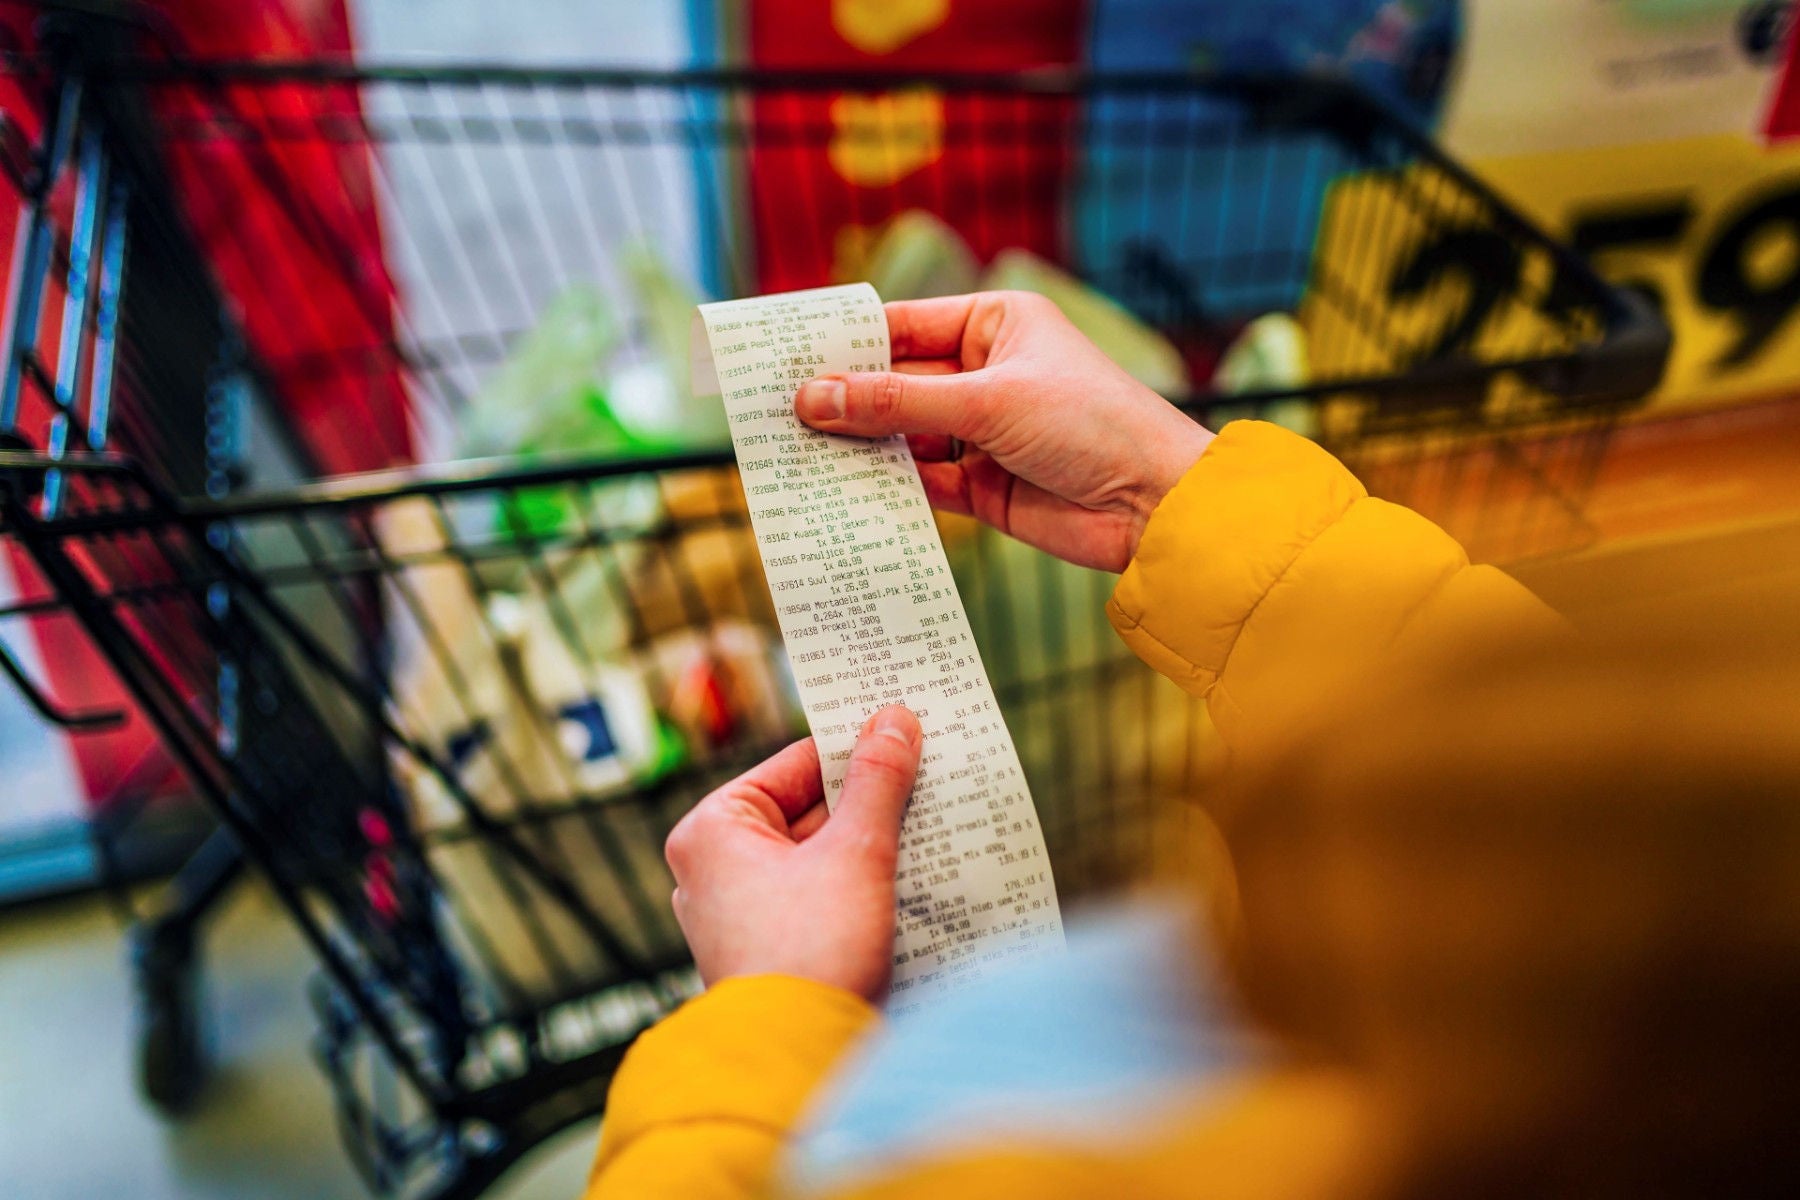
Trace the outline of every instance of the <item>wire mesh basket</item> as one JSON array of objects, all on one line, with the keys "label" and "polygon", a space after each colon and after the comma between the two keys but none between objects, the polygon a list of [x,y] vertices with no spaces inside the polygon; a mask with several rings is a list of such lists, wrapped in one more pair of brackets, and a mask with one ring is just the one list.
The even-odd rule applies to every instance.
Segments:
[{"label": "wire mesh basket", "polygon": [[[694,989],[660,854],[667,829],[709,787],[803,731],[729,452],[681,427],[614,453],[515,436],[519,458],[393,469],[247,491],[220,477],[173,416],[222,378],[311,431],[284,440],[313,465],[470,450],[463,433],[509,415],[523,349],[570,295],[613,320],[606,369],[669,409],[685,354],[667,332],[698,295],[826,283],[848,263],[870,269],[886,228],[915,212],[954,228],[977,261],[1023,248],[1084,280],[1156,337],[1166,390],[1197,415],[1266,414],[1306,427],[1390,492],[1528,551],[1566,542],[1607,430],[1658,376],[1661,329],[1393,116],[1338,82],[1287,77],[869,76],[220,63],[87,52],[38,69],[48,124],[27,190],[1,414],[4,532],[34,584],[10,616],[78,622],[320,955],[320,1050],[352,1153],[381,1191],[410,1196],[473,1195],[543,1136],[601,1108],[611,1071],[633,1036]],[[1155,799],[1203,791],[1213,754],[1198,705],[1136,662],[1103,628],[1108,581],[954,521],[943,528],[958,583],[1029,777],[1065,897],[1130,880],[1153,851]],[[1293,312],[1310,337],[1310,377],[1222,394],[1209,372],[1252,318]],[[645,283],[644,253],[668,267]]]}]

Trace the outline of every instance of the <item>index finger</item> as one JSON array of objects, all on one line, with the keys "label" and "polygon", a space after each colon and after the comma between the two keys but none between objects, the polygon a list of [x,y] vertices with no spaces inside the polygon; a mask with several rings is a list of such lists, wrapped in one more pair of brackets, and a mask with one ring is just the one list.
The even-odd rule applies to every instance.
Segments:
[{"label": "index finger", "polygon": [[823,785],[818,754],[814,739],[806,738],[791,744],[720,788],[717,792],[748,801],[769,815],[770,808],[778,812],[784,827],[823,799]]},{"label": "index finger", "polygon": [[891,357],[896,361],[915,358],[955,359],[959,357],[965,332],[977,298],[973,293],[967,295],[889,302],[884,307],[888,325]]}]

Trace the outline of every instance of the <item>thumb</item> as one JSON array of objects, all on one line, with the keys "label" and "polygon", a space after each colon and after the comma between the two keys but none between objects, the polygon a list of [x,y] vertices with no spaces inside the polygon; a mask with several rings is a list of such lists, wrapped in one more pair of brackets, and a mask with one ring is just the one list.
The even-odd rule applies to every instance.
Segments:
[{"label": "thumb", "polygon": [[871,437],[893,434],[936,434],[977,442],[982,384],[969,373],[931,375],[890,372],[857,372],[816,378],[800,386],[796,400],[796,413],[803,422],[822,431]]},{"label": "thumb", "polygon": [[816,837],[829,843],[855,844],[891,857],[897,854],[900,824],[915,781],[921,751],[922,733],[917,719],[905,706],[892,705],[879,711],[864,725],[851,757],[837,808]]}]

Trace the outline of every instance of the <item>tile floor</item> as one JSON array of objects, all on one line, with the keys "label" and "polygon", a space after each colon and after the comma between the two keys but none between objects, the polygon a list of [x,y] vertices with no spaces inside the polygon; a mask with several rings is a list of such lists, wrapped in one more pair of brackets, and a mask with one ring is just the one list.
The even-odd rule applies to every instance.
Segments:
[{"label": "tile floor", "polygon": [[[47,1200],[114,1196],[142,1200],[197,1200],[359,1197],[367,1194],[339,1146],[326,1084],[309,1056],[314,1021],[302,991],[312,964],[297,936],[261,892],[248,887],[235,896],[208,941],[207,998],[217,1070],[204,1101],[190,1118],[178,1122],[161,1119],[137,1096],[132,1078],[132,999],[121,931],[108,910],[95,899],[63,902],[0,914],[0,1192],[8,1200]],[[572,1200],[580,1194],[597,1130],[592,1121],[563,1134],[525,1159],[492,1194],[499,1200]]]}]

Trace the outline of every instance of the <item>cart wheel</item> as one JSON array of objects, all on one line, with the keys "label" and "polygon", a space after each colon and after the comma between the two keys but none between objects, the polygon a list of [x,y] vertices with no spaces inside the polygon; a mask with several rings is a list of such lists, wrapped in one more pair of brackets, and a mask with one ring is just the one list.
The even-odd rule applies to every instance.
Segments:
[{"label": "cart wheel", "polygon": [[188,929],[164,929],[153,925],[138,931],[134,938],[134,964],[138,996],[137,1063],[139,1088],[144,1097],[166,1115],[179,1116],[191,1110],[205,1083],[209,1068],[201,1030],[199,971],[193,936]]}]

